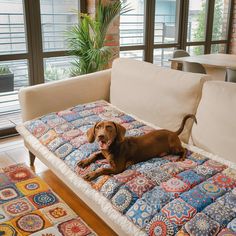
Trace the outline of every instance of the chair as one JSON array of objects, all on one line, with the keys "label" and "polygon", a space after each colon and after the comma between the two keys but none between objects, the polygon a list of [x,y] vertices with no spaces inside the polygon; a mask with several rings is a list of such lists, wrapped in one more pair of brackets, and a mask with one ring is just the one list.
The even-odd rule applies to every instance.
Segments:
[{"label": "chair", "polygon": [[226,79],[224,79],[228,82],[232,82],[236,83],[236,68],[226,68]]},{"label": "chair", "polygon": [[205,69],[200,63],[190,62],[184,61],[183,64],[183,71],[188,72],[197,73],[206,74],[206,70]]},{"label": "chair", "polygon": [[[191,55],[186,51],[184,50],[175,50],[173,53],[173,58],[186,57]],[[172,62],[171,64],[171,68],[173,69],[182,70],[182,63]]]}]

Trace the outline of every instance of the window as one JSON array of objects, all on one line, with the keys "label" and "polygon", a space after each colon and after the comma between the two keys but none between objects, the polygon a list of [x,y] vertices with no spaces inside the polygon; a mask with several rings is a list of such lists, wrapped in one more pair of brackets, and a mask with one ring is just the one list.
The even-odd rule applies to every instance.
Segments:
[{"label": "window", "polygon": [[9,82],[0,83],[0,136],[3,134],[9,134],[14,127],[16,123],[20,121],[20,109],[18,99],[18,92],[20,88],[39,83],[48,82],[59,79],[63,79],[69,76],[69,62],[73,59],[67,55],[66,30],[79,21],[76,13],[79,9],[80,1],[76,0],[20,0],[0,0],[0,67],[8,68],[13,76],[8,80]]},{"label": "window", "polygon": [[163,66],[169,66],[168,58],[172,56],[173,50],[177,48],[186,50],[192,55],[196,55],[208,53],[229,52],[229,43],[228,32],[231,24],[233,0],[198,0],[147,0],[149,1],[140,0],[134,1],[128,0],[134,10],[130,12],[125,16],[121,16],[120,27],[121,35],[120,33],[121,49],[120,56],[140,59],[140,57],[128,52],[140,50],[143,51],[143,60]]}]

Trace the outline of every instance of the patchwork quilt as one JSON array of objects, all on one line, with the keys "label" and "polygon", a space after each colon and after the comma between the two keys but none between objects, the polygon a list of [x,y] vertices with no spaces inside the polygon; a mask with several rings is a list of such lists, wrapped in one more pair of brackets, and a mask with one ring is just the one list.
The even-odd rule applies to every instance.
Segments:
[{"label": "patchwork quilt", "polygon": [[[148,161],[132,165],[122,173],[111,176],[101,176],[90,183],[93,188],[109,200],[113,207],[147,235],[161,235],[165,236],[176,235],[236,235],[236,171],[226,165],[200,154],[188,150],[187,159],[182,162],[178,161],[179,156],[168,155],[161,157],[154,157]],[[85,132],[97,122],[103,120],[110,120],[122,124],[126,129],[126,136],[137,136],[149,132],[154,129],[143,123],[115,108],[105,101],[97,101],[97,102],[80,105],[55,113],[51,113],[34,120],[28,121],[24,125],[31,134],[35,137],[51,152],[68,166],[73,172],[82,177],[89,172],[98,168],[110,166],[105,160],[99,160],[85,168],[79,168],[76,163],[88,157],[94,152],[98,151],[97,143],[88,144]]]}]

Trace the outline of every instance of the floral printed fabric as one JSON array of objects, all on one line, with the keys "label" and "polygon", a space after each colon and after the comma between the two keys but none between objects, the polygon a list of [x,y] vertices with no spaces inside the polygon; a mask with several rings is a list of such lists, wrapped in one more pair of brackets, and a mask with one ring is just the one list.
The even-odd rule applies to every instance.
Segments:
[{"label": "floral printed fabric", "polygon": [[[186,160],[179,162],[179,156],[165,153],[161,156],[156,156],[145,162],[141,162],[128,166],[125,171],[116,175],[101,176],[91,182],[91,186],[110,201],[114,208],[124,215],[138,227],[146,231],[148,235],[176,235],[180,236],[199,235],[213,235],[231,233],[236,234],[236,170],[202,155],[188,150]],[[81,177],[99,168],[109,168],[109,163],[104,160],[99,160],[84,168],[78,167],[78,163],[99,150],[97,143],[88,143],[86,133],[88,129],[101,120],[110,120],[122,124],[126,129],[126,136],[138,136],[150,132],[153,128],[114,108],[104,101],[95,102],[76,106],[63,111],[55,112],[25,123],[25,127],[45,146],[59,158],[73,171]],[[14,198],[21,194],[9,185],[9,178],[0,174],[0,188],[8,186],[8,191],[0,191],[0,202],[4,202],[8,198]],[[81,223],[76,221],[60,224],[60,233],[66,230]],[[47,232],[55,232],[51,226]],[[5,217],[0,207],[0,216]],[[27,185],[33,186],[32,182]]]}]

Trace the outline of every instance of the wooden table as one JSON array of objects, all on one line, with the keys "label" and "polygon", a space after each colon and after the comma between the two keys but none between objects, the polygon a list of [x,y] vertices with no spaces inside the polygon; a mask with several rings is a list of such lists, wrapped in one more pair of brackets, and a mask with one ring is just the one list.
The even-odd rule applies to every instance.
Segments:
[{"label": "wooden table", "polygon": [[226,70],[227,67],[231,67],[236,68],[236,55],[230,54],[204,54],[206,55],[191,56],[187,57],[175,58],[170,59],[170,61],[174,62],[181,63],[184,61],[191,62],[196,62],[201,64],[205,67],[207,74],[212,75],[214,80],[225,80],[225,76]]}]

